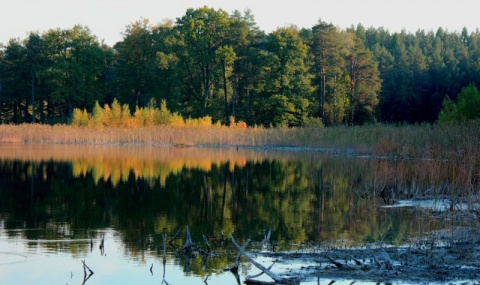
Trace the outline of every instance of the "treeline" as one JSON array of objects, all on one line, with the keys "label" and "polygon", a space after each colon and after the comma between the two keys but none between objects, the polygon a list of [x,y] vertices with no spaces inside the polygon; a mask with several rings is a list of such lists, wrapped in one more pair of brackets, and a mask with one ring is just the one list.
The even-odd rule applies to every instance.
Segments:
[{"label": "treeline", "polygon": [[149,106],[149,102],[166,102],[169,111],[184,118],[212,118],[213,122],[229,123],[233,119],[252,125],[275,126],[302,126],[307,122],[320,119],[326,125],[346,124],[350,125],[374,122],[431,122],[437,119],[444,99],[448,96],[453,101],[464,86],[471,84],[480,86],[480,32],[469,33],[465,28],[461,33],[446,31],[440,28],[435,32],[391,33],[381,28],[365,28],[361,25],[344,30],[321,21],[311,28],[284,27],[267,34],[258,28],[251,13],[234,11],[230,15],[224,11],[205,7],[196,9],[188,9],[182,17],[153,26],[145,19],[129,24],[123,34],[123,40],[111,47],[99,42],[87,27],[77,26],[67,30],[53,29],[40,34],[32,33],[24,40],[12,39],[0,51],[0,123],[41,122],[50,123],[71,121],[74,109],[93,111],[95,103],[111,105],[116,97],[120,104],[129,106],[131,115],[141,108],[162,106]]}]

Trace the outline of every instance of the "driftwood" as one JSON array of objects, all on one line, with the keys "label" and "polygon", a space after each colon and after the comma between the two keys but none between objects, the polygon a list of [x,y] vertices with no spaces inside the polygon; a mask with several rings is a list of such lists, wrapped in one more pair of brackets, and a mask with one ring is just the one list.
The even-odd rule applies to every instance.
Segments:
[{"label": "driftwood", "polygon": [[332,258],[331,257],[326,255],[325,257],[333,264],[338,268],[341,269],[345,267],[342,263],[336,261]]},{"label": "driftwood", "polygon": [[[250,275],[245,278],[250,279],[256,278],[264,274],[263,270],[262,272],[259,273],[254,275]],[[270,270],[277,261],[276,259],[267,269]]]},{"label": "driftwood", "polygon": [[240,261],[241,256],[242,256],[241,252],[245,250],[246,247],[250,241],[250,239],[248,239],[242,247],[240,252],[237,256],[236,260],[235,260],[234,264],[226,268],[225,271],[230,271],[235,274],[236,273],[238,273],[238,268]]},{"label": "driftwood", "polygon": [[325,258],[329,260],[335,267],[341,270],[357,270],[359,269],[364,271],[375,270],[379,270],[384,269],[388,271],[394,271],[393,265],[392,261],[383,247],[382,246],[380,254],[382,261],[378,258],[372,250],[369,251],[372,255],[371,260],[371,264],[365,264],[352,256],[351,259],[354,261],[355,265],[351,265],[346,263],[344,264],[335,260],[331,257],[325,254]]},{"label": "driftwood", "polygon": [[[231,265],[223,270],[226,271],[230,271],[234,276],[236,280],[238,285],[242,284],[241,283],[240,277],[238,273],[238,268],[240,263],[241,253],[239,253],[236,258],[235,262]],[[250,241],[249,238],[244,244],[241,249],[243,252]],[[223,236],[223,230],[222,232],[222,238]]]},{"label": "driftwood", "polygon": [[[242,249],[235,240],[232,234],[231,236],[231,240],[235,247],[239,250],[239,254],[245,256],[245,258],[264,273],[270,277],[275,281],[275,284],[300,284],[299,280],[295,278],[291,279],[283,278],[262,265],[254,260],[251,256]],[[250,284],[272,284],[247,278],[245,282],[245,283]]]},{"label": "driftwood", "polygon": [[393,268],[393,263],[390,258],[389,256],[383,247],[382,248],[382,256],[385,262],[385,267],[387,270],[391,271],[395,270]]}]

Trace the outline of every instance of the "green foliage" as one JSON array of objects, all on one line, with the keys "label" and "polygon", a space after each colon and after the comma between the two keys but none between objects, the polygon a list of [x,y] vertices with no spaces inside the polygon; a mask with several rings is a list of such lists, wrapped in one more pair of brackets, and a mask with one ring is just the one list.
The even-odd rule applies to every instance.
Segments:
[{"label": "green foliage", "polygon": [[461,119],[456,117],[460,114],[457,111],[456,104],[447,96],[442,103],[442,109],[439,115],[439,119],[438,119],[440,123],[445,123],[458,121]]},{"label": "green foliage", "polygon": [[458,96],[456,104],[448,97],[445,98],[442,105],[442,109],[439,115],[439,122],[444,123],[466,121],[476,119],[480,117],[480,92],[476,86],[471,84],[464,88],[463,89]]},{"label": "green foliage", "polygon": [[[276,125],[303,126],[307,118],[319,118],[326,125],[359,125],[377,122],[404,122],[409,123],[432,122],[438,119],[441,109],[453,108],[448,101],[443,102],[446,94],[459,94],[470,82],[480,87],[480,31],[448,32],[440,28],[435,32],[418,31],[414,34],[405,32],[391,33],[381,28],[365,28],[361,25],[342,30],[331,23],[319,22],[312,27],[299,30],[293,26],[279,28],[267,34],[258,28],[250,11],[228,13],[220,9],[201,7],[188,10],[176,20],[153,25],[146,19],[141,19],[127,26],[122,40],[111,47],[104,45],[85,26],[75,26],[70,29],[52,29],[42,34],[32,33],[24,40],[10,40],[0,51],[0,122],[19,123],[29,121],[54,122],[71,120],[74,108],[91,110],[97,102],[104,113],[93,116],[91,124],[118,126],[168,124],[167,117],[181,125],[185,118],[211,117],[212,121],[228,123],[230,115],[250,125]],[[461,109],[466,120],[475,115],[475,109],[470,102],[464,107],[459,99],[455,106]],[[168,103],[170,114],[149,105],[150,98]],[[127,112],[123,104],[139,107]],[[441,117],[454,116],[444,111]]]},{"label": "green foliage", "polygon": [[324,125],[320,118],[316,117],[309,117],[304,121],[303,126],[303,127],[310,128],[324,128]]}]

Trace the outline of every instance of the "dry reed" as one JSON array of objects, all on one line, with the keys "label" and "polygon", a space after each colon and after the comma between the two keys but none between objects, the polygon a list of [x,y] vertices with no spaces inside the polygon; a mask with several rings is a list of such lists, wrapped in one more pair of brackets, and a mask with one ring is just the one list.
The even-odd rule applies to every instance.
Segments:
[{"label": "dry reed", "polygon": [[[230,127],[218,125],[202,126],[193,125],[173,126],[168,125],[160,126],[127,128],[123,127],[82,127],[66,125],[45,125],[33,124],[11,125],[0,125],[0,143],[52,144],[133,145],[221,146],[239,147],[288,147],[311,148],[383,156],[410,158],[437,158],[461,161],[476,166],[479,158],[477,149],[480,144],[480,124],[475,122],[455,125],[441,125],[401,126],[379,125],[351,127],[342,126],[323,128],[296,128]],[[466,165],[466,169],[472,166]]]}]

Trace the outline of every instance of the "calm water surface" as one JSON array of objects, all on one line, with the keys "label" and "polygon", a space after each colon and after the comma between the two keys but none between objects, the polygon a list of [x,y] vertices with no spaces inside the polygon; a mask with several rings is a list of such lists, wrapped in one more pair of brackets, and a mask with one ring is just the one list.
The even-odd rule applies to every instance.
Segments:
[{"label": "calm water surface", "polygon": [[[379,241],[397,245],[441,226],[412,209],[386,209],[381,206],[437,184],[444,179],[438,169],[435,175],[429,174],[430,162],[391,161],[383,159],[334,156],[314,152],[189,148],[156,148],[109,146],[46,146],[0,145],[0,284],[81,284],[85,282],[82,260],[95,272],[84,284],[161,284],[164,279],[170,284],[207,284],[238,284],[233,275],[222,270],[234,261],[236,254],[228,239],[231,233],[240,243],[252,238],[248,251],[265,250],[261,242],[266,233],[271,229],[271,242],[279,250],[299,250],[326,243],[341,246],[359,245]],[[174,251],[185,242],[187,224],[196,246],[206,249],[202,235],[208,236],[215,254],[205,259],[198,255],[188,260]],[[163,267],[163,235],[170,239],[179,231],[178,236],[167,246],[166,263]],[[391,186],[396,194],[381,198],[373,193]],[[242,264],[240,273],[241,278],[255,271],[249,264]],[[104,252],[98,247],[104,239]]]}]

